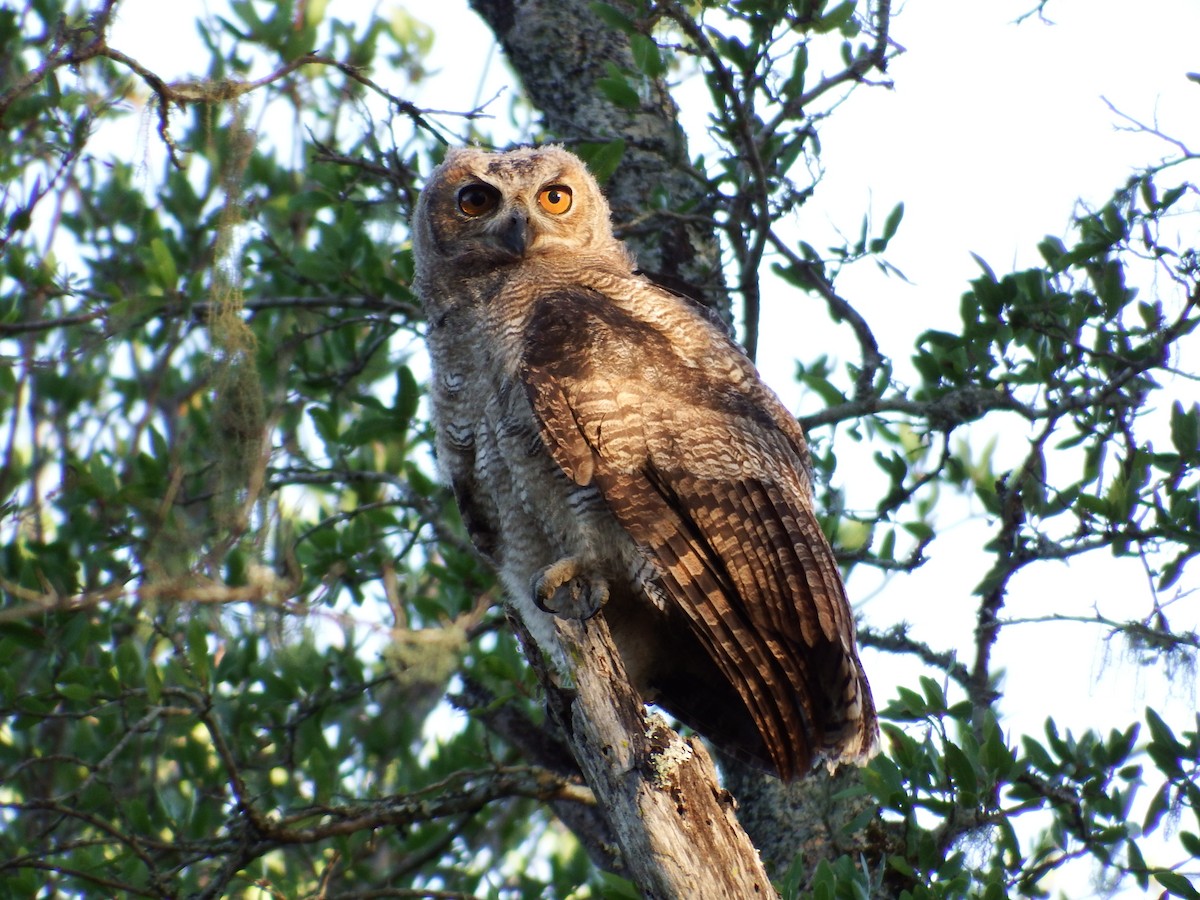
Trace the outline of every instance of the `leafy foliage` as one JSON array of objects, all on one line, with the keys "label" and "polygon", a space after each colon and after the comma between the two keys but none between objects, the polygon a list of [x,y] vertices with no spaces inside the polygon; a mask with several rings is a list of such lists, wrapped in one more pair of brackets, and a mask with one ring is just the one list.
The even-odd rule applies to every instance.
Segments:
[{"label": "leafy foliage", "polygon": [[[115,6],[36,0],[0,13],[0,521],[0,874],[15,896],[371,896],[635,896],[604,849],[598,815],[543,715],[528,671],[445,490],[434,479],[406,222],[419,180],[455,129],[477,135],[479,110],[431,114],[379,86],[422,82],[430,32],[406,14],[347,23],[321,4],[231,2],[227,14],[196,23],[210,59],[202,82],[170,85],[108,43]],[[1166,620],[1200,549],[1200,406],[1169,383],[1195,377],[1188,340],[1200,319],[1200,264],[1194,242],[1197,188],[1177,175],[1196,158],[1189,151],[1134,176],[1064,237],[1042,241],[1043,266],[999,275],[986,263],[962,297],[960,323],[925,331],[912,353],[913,384],[898,379],[866,320],[836,288],[840,273],[864,261],[896,274],[885,254],[904,223],[903,204],[841,245],[821,250],[788,235],[787,218],[820,189],[820,123],[893,55],[887,5],[749,0],[725,4],[595,3],[598,19],[628,41],[630,65],[609,70],[594,92],[624,112],[645,106],[646,82],[697,72],[709,90],[713,150],[685,162],[704,203],[678,200],[719,232],[752,349],[764,290],[808,291],[825,303],[858,350],[851,364],[816,354],[797,363],[800,380],[824,405],[807,419],[826,525],[847,564],[901,576],[920,567],[940,532],[939,502],[966,496],[990,525],[989,564],[976,589],[978,637],[970,660],[914,640],[903,622],[864,625],[863,642],[928,666],[916,689],[900,687],[886,708],[886,752],[865,771],[863,786],[882,814],[872,819],[875,858],[843,855],[780,880],[787,896],[1006,897],[1044,894],[1050,873],[1077,857],[1094,859],[1104,880],[1191,898],[1200,843],[1200,730],[1173,729],[1153,708],[1124,728],[1071,735],[1049,718],[1041,735],[1005,734],[1003,680],[990,655],[1018,571],[1099,551],[1143,561],[1158,599],[1149,615],[1105,623],[1142,657],[1187,673],[1200,638]],[[871,509],[850,509],[839,487],[834,425],[873,457],[881,488]],[[584,150],[603,177],[617,173],[633,135],[587,134]],[[998,468],[988,447],[999,430],[1018,428],[1032,437],[1018,464]],[[111,148],[136,127],[126,98],[144,106],[142,162]]]}]

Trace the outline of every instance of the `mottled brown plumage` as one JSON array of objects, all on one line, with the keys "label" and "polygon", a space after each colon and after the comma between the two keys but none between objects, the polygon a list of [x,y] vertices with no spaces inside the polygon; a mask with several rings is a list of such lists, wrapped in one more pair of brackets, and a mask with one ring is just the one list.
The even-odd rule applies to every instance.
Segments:
[{"label": "mottled brown plumage", "polygon": [[803,775],[814,762],[863,761],[878,741],[874,707],[855,646],[855,627],[835,560],[813,514],[807,451],[801,429],[724,330],[698,306],[639,277],[629,252],[612,236],[608,205],[581,161],[559,147],[542,147],[494,154],[472,149],[451,151],[422,193],[413,224],[417,289],[426,307],[439,464],[450,481],[472,538],[495,565],[513,604],[542,647],[554,646],[551,615],[588,616],[602,609],[631,678],[642,693],[728,751],[757,761],[787,778]]}]

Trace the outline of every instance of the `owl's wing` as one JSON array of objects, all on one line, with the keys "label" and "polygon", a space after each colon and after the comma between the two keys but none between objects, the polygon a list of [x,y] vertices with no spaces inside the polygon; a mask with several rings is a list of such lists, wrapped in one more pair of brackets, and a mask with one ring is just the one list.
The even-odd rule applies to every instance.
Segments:
[{"label": "owl's wing", "polygon": [[808,484],[807,455],[800,427],[759,379],[751,363],[719,329],[666,292],[636,281],[620,304],[592,289],[559,290],[541,299],[526,330],[521,376],[546,446],[565,473],[580,484],[595,482],[612,512],[657,569],[665,596],[683,611],[695,635],[744,702],[782,778],[803,774],[815,760],[858,760],[874,750],[876,728],[871,696],[855,649],[853,620],[832,552],[814,516]]}]

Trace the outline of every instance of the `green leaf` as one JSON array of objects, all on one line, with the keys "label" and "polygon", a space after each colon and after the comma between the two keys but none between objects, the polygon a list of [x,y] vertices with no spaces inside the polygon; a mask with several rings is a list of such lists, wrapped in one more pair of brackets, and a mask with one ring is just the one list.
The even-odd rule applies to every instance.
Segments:
[{"label": "green leaf", "polygon": [[625,153],[626,143],[622,138],[613,141],[601,143],[587,142],[582,143],[575,148],[578,154],[584,161],[591,172],[603,185],[617,169]]},{"label": "green leaf", "polygon": [[308,411],[318,434],[327,445],[336,445],[339,440],[339,431],[336,417],[329,409],[318,406],[311,406]]},{"label": "green leaf", "polygon": [[288,197],[287,204],[288,211],[292,213],[299,212],[310,212],[330,206],[333,200],[325,191],[317,190],[309,190],[296,192]]},{"label": "green leaf", "polygon": [[705,29],[721,55],[735,68],[750,73],[754,68],[757,45],[747,46],[738,36],[728,36],[711,27]]},{"label": "green leaf", "polygon": [[1186,185],[1177,186],[1166,191],[1163,196],[1162,200],[1155,206],[1154,212],[1160,214],[1176,203],[1184,194],[1188,192],[1190,185]]},{"label": "green leaf", "polygon": [[233,11],[248,27],[247,34],[256,37],[261,37],[264,30],[264,22],[259,16],[251,0],[231,0],[230,7]]},{"label": "green leaf", "polygon": [[927,541],[931,540],[936,536],[933,528],[925,522],[911,522],[906,523],[902,526],[907,532],[920,541]]},{"label": "green leaf", "polygon": [[808,49],[806,43],[800,43],[792,52],[793,57],[792,64],[792,71],[782,90],[782,98],[785,102],[789,99],[803,94],[808,62]]},{"label": "green leaf", "polygon": [[1005,741],[999,727],[992,723],[988,730],[987,735],[980,749],[980,758],[987,771],[997,778],[1004,779],[1009,778],[1016,764],[1016,759],[1012,750]]},{"label": "green leaf", "polygon": [[131,641],[125,640],[117,646],[115,656],[118,673],[123,685],[131,687],[142,687],[145,681],[144,670],[144,661],[141,654]]},{"label": "green leaf", "polygon": [[341,436],[341,442],[348,446],[359,446],[378,441],[386,441],[402,437],[406,429],[406,423],[397,416],[389,415],[363,417],[353,423]]},{"label": "green leaf", "polygon": [[635,33],[630,36],[630,44],[635,63],[639,69],[651,78],[656,78],[662,75],[666,70],[661,51],[656,42],[650,38],[640,33]]},{"label": "green leaf", "polygon": [[151,703],[156,704],[160,702],[162,694],[163,683],[160,671],[156,665],[148,664],[145,671],[146,679],[147,698]]},{"label": "green leaf", "polygon": [[961,794],[959,802],[968,806],[974,806],[978,800],[978,780],[974,765],[962,748],[952,743],[947,743],[944,748],[945,758],[948,771]]},{"label": "green leaf", "polygon": [[1138,886],[1144,891],[1148,889],[1149,883],[1149,875],[1148,868],[1142,853],[1136,842],[1128,839],[1125,843],[1125,850],[1128,857],[1128,864]]},{"label": "green leaf", "polygon": [[1067,249],[1062,240],[1054,236],[1047,236],[1038,245],[1038,250],[1052,271],[1061,271],[1064,267],[1059,263],[1067,254]]},{"label": "green leaf", "polygon": [[903,202],[899,202],[891,211],[886,218],[881,236],[885,242],[891,240],[897,232],[903,218],[905,206]]},{"label": "green leaf", "polygon": [[153,825],[144,799],[136,796],[129,796],[122,801],[121,810],[123,815],[135,831],[144,834],[152,833]]},{"label": "green leaf", "polygon": [[1151,733],[1152,743],[1160,744],[1167,747],[1177,755],[1182,755],[1186,752],[1186,748],[1177,738],[1169,726],[1154,709],[1147,707],[1145,711],[1146,720]]},{"label": "green leaf", "polygon": [[850,21],[854,13],[856,5],[855,0],[846,0],[816,20],[813,24],[813,30],[818,33],[827,33],[845,27]]},{"label": "green leaf", "polygon": [[59,694],[68,699],[80,702],[92,701],[95,693],[93,688],[84,684],[61,683],[55,686]]},{"label": "green leaf", "polygon": [[594,2],[589,5],[593,13],[603,22],[611,28],[629,34],[635,33],[637,29],[635,21],[618,8],[604,2]]},{"label": "green leaf", "polygon": [[606,872],[599,872],[599,879],[602,889],[600,896],[614,900],[639,900],[644,896],[633,883],[616,875]]},{"label": "green leaf", "polygon": [[997,280],[994,272],[985,260],[976,253],[972,252],[971,256],[983,271],[987,281],[995,283]]},{"label": "green leaf", "polygon": [[930,711],[925,698],[911,689],[899,685],[896,690],[896,698],[892,701],[882,710],[882,714],[888,718],[900,721],[921,719],[927,716]]},{"label": "green leaf", "polygon": [[407,430],[419,407],[421,392],[415,376],[409,366],[403,364],[397,371],[397,388],[394,406],[395,413],[401,431]]},{"label": "green leaf", "polygon": [[925,696],[928,709],[939,711],[945,710],[946,706],[946,696],[941,684],[934,679],[928,676],[920,676],[919,681]]},{"label": "green leaf", "polygon": [[641,103],[638,93],[630,84],[627,79],[621,76],[610,76],[597,79],[596,86],[609,101],[621,108],[631,110],[639,108]]},{"label": "green leaf", "polygon": [[1187,853],[1200,860],[1200,836],[1188,831],[1180,831],[1178,836],[1181,843]]},{"label": "green leaf", "polygon": [[879,548],[876,554],[878,558],[885,560],[894,560],[895,556],[896,533],[894,528],[890,528],[885,532]]},{"label": "green leaf", "polygon": [[198,682],[202,685],[207,683],[210,671],[210,654],[208,640],[210,631],[204,615],[198,614],[193,616],[187,627],[187,642],[188,658],[193,672]]},{"label": "green leaf", "polygon": [[1172,443],[1182,458],[1186,460],[1195,460],[1200,453],[1200,406],[1194,404],[1190,410],[1185,411],[1180,401],[1174,401],[1171,411],[1170,426]]},{"label": "green leaf", "polygon": [[847,400],[844,392],[837,388],[831,381],[824,377],[804,372],[800,373],[800,381],[807,387],[813,390],[827,406],[834,406]]},{"label": "green leaf", "polygon": [[1155,872],[1153,877],[1173,896],[1183,898],[1187,900],[1200,900],[1200,893],[1192,883],[1190,879],[1176,872],[1164,870]]},{"label": "green leaf", "polygon": [[1142,823],[1142,831],[1146,834],[1152,833],[1157,827],[1162,817],[1169,810],[1171,786],[1169,782],[1162,785],[1151,799]]},{"label": "green leaf", "polygon": [[1184,566],[1188,559],[1186,551],[1180,555],[1175,559],[1163,566],[1157,587],[1159,591],[1164,591],[1171,587],[1179,578],[1182,574]]}]

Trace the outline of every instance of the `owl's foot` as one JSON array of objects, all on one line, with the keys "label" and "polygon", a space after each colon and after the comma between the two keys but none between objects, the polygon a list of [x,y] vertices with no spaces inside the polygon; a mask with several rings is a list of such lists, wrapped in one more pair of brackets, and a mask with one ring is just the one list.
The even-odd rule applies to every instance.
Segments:
[{"label": "owl's foot", "polygon": [[560,617],[587,620],[596,615],[608,600],[609,593],[607,580],[585,574],[582,561],[574,557],[567,557],[545,568],[532,579],[533,600],[540,610]]}]

